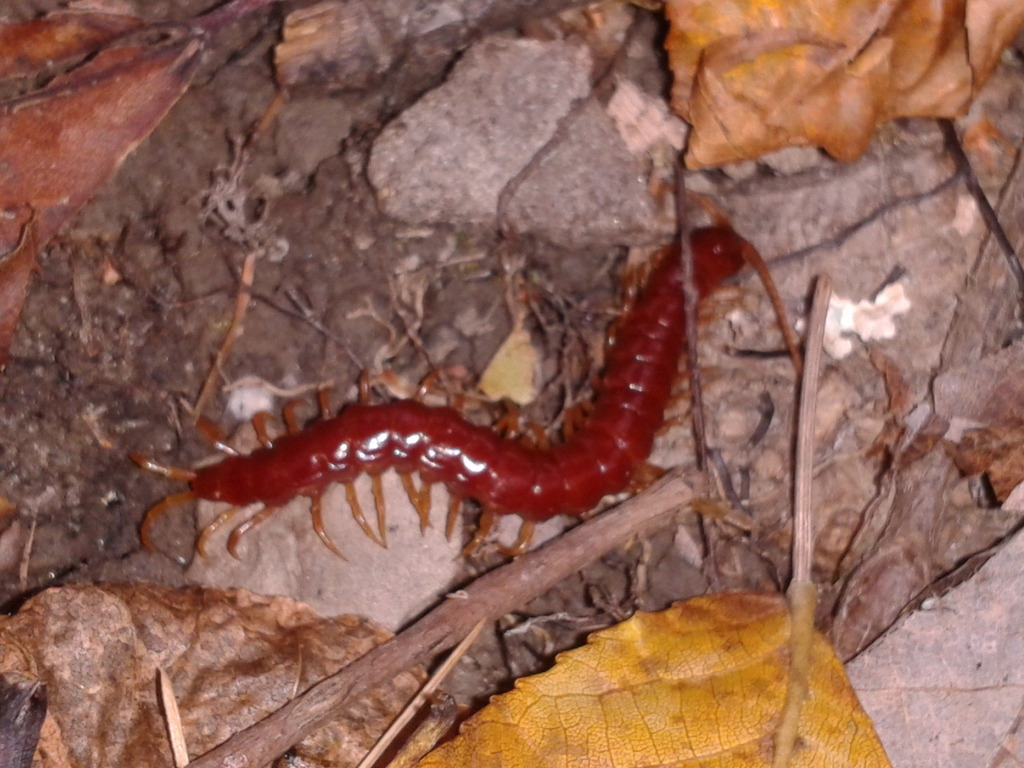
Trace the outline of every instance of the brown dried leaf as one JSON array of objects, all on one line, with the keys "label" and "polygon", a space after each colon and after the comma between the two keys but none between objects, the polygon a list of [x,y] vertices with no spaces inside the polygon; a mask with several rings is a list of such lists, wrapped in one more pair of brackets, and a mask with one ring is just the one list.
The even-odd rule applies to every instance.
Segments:
[{"label": "brown dried leaf", "polygon": [[116,37],[141,25],[143,21],[133,16],[109,13],[62,11],[26,22],[0,26],[0,78],[31,76],[37,69],[85,55],[108,43]]},{"label": "brown dried leaf", "polygon": [[[109,48],[69,74],[57,78],[43,90],[0,104],[0,166],[6,170],[0,186],[0,210],[23,212],[30,208],[37,213],[37,238],[41,245],[112,175],[128,153],[144,139],[186,89],[198,62],[200,42],[182,28],[177,38],[158,46],[129,46]],[[18,238],[28,215],[0,220],[0,250],[8,251]]]},{"label": "brown dried leaf", "polygon": [[[152,130],[185,91],[198,64],[202,41],[191,27],[182,26],[168,31],[165,41],[152,45],[129,44],[107,48],[78,68],[53,80],[42,90],[0,103],[0,254],[5,254],[0,265],[0,369],[4,365],[37,251],[114,173],[124,159]],[[105,14],[83,16],[72,12],[21,25],[0,26],[0,60],[11,57],[5,72],[21,73],[42,58],[81,55],[91,44],[106,40],[139,22],[129,17],[109,17]]]},{"label": "brown dried leaf", "polygon": [[[46,683],[50,702],[36,763],[43,768],[78,766],[172,765],[169,742],[157,699],[156,669],[166,669],[176,694],[190,754],[195,757],[279,707],[301,692],[390,637],[386,632],[354,616],[322,619],[307,607],[285,598],[264,598],[241,590],[193,589],[175,590],[153,586],[111,586],[68,586],[45,591],[28,602],[16,616],[0,619],[0,673],[14,673]],[[297,746],[298,753],[321,764],[354,764],[419,685],[415,673],[398,676],[387,690],[340,714],[337,720]]]},{"label": "brown dried leaf", "polygon": [[986,475],[997,500],[1004,502],[1012,490],[1024,480],[1024,425],[1018,423],[992,428],[985,428],[968,431],[951,450],[952,456],[958,467],[966,475]]},{"label": "brown dried leaf", "polygon": [[20,240],[12,251],[0,257],[0,372],[6,366],[8,350],[19,318],[29,282],[36,265],[38,256],[38,243],[35,232],[36,227],[34,219],[25,224]]},{"label": "brown dried leaf", "polygon": [[1001,51],[1024,22],[1024,6],[1012,0],[944,0],[826,0],[814,3],[791,0],[767,5],[755,0],[734,0],[726,4],[704,0],[669,0],[665,7],[671,26],[666,45],[674,75],[673,108],[694,125],[686,160],[694,168],[753,158],[788,145],[818,145],[840,160],[853,160],[865,151],[877,124],[899,117],[953,117],[963,111],[994,68]]}]

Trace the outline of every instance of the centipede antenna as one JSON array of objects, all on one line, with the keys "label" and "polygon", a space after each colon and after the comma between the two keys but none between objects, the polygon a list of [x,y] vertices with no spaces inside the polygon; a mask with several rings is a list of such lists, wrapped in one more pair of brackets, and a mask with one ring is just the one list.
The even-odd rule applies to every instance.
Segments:
[{"label": "centipede antenna", "polygon": [[745,260],[757,273],[768,297],[776,317],[776,323],[783,337],[784,342],[793,364],[798,379],[802,376],[803,358],[800,351],[800,341],[788,319],[784,303],[769,269],[759,251],[749,242],[743,240],[742,255]]},{"label": "centipede antenna", "polygon": [[264,411],[260,411],[253,416],[252,421],[252,425],[255,431],[257,439],[263,448],[269,448],[273,446],[273,442],[269,435],[267,428],[267,424],[272,415],[268,412]]},{"label": "centipede antenna", "polygon": [[496,516],[492,509],[485,508],[482,514],[478,525],[477,530],[472,538],[463,549],[461,555],[466,557],[476,550],[483,541],[490,533],[496,521]]},{"label": "centipede antenna", "polygon": [[462,498],[452,493],[450,496],[449,505],[446,522],[446,539],[450,541],[453,535],[457,521],[459,519],[462,507]]},{"label": "centipede antenna", "polygon": [[532,540],[535,530],[535,523],[531,520],[523,520],[521,524],[517,538],[511,547],[501,547],[500,552],[504,555],[513,558],[519,557],[526,552]]},{"label": "centipede antenna", "polygon": [[381,475],[371,475],[371,486],[377,518],[378,529],[382,546],[387,547],[387,543],[384,496]]},{"label": "centipede antenna", "polygon": [[337,547],[324,528],[322,511],[321,494],[315,494],[309,496],[311,503],[310,511],[313,529],[326,547],[334,554],[343,560],[347,560],[338,547]]},{"label": "centipede antenna", "polygon": [[155,461],[147,455],[133,452],[129,454],[130,458],[143,469],[168,478],[185,482],[190,482],[195,479],[196,473],[191,470],[161,464]]},{"label": "centipede antenna", "polygon": [[[143,547],[148,550],[155,550],[150,535],[150,530],[155,521],[170,508],[187,502],[197,498],[192,490],[188,490],[167,497],[148,510],[140,527],[140,538]],[[141,462],[137,462],[146,469],[151,469]]]},{"label": "centipede antenna", "polygon": [[219,451],[229,455],[239,455],[239,452],[227,442],[226,436],[219,426],[205,416],[200,416],[196,421],[196,426],[202,437],[208,441],[211,445]]},{"label": "centipede antenna", "polygon": [[364,533],[367,536],[376,543],[384,547],[384,545],[369,525],[363,513],[356,491],[354,484],[350,482],[343,483],[346,494],[346,499],[353,517]]},{"label": "centipede antenna", "polygon": [[407,496],[419,515],[421,532],[422,534],[430,525],[430,484],[424,481],[419,489],[416,488],[412,475],[403,472],[400,476]]},{"label": "centipede antenna", "polygon": [[296,434],[301,431],[296,415],[296,410],[301,404],[301,400],[297,399],[290,399],[282,406],[282,418],[285,424],[286,430],[288,434]]},{"label": "centipede antenna", "polygon": [[237,514],[239,507],[232,506],[202,529],[196,543],[196,551],[203,558],[207,557],[207,543],[212,535]]}]

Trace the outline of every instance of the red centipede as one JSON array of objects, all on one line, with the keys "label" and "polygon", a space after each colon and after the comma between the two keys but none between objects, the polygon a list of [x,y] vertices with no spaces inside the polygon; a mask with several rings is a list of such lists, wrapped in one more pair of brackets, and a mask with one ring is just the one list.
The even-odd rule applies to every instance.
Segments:
[{"label": "red centipede", "polygon": [[[381,404],[350,403],[334,416],[321,418],[300,429],[286,408],[287,433],[270,441],[260,419],[253,419],[263,446],[248,454],[231,456],[196,471],[166,467],[135,453],[132,458],[146,468],[189,483],[189,490],[168,497],[148,511],[141,529],[143,544],[150,547],[149,531],[152,523],[170,507],[194,498],[227,503],[233,507],[203,532],[197,546],[201,554],[206,537],[242,506],[263,504],[261,512],[232,531],[228,546],[233,555],[241,535],[296,496],[309,497],[315,531],[332,551],[341,554],[323,529],[319,499],[330,483],[345,483],[351,509],[365,532],[376,539],[360,512],[351,483],[364,472],[374,480],[375,498],[380,502],[379,475],[389,468],[398,472],[425,525],[431,483],[445,483],[454,500],[473,499],[484,509],[483,530],[494,515],[517,514],[525,520],[520,542],[528,541],[532,524],[560,514],[578,515],[594,507],[603,496],[625,490],[648,457],[672,391],[686,339],[679,250],[670,250],[657,264],[635,302],[622,317],[606,358],[606,366],[587,420],[566,442],[543,448],[499,436],[494,430],[468,422],[457,410],[404,400]],[[697,288],[702,297],[743,266],[746,242],[728,226],[698,228],[691,234]],[[414,473],[422,479],[419,491],[412,483]]]}]

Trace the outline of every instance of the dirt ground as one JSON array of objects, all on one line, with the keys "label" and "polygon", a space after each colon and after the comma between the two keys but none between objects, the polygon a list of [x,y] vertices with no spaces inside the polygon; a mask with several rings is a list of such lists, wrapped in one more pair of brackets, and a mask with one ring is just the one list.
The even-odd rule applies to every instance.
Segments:
[{"label": "dirt ground", "polygon": [[[386,371],[413,385],[439,367],[474,381],[513,326],[510,270],[532,287],[529,326],[541,351],[547,383],[526,414],[549,424],[592,376],[608,322],[617,311],[627,238],[553,244],[533,231],[501,236],[493,223],[412,223],[387,215],[367,173],[369,157],[383,130],[450,69],[439,66],[433,82],[376,87],[372,94],[313,82],[296,89],[264,131],[254,132],[277,94],[271,55],[280,38],[281,11],[258,14],[217,38],[190,90],[105,187],[44,251],[0,388],[0,492],[17,507],[16,520],[0,538],[0,598],[10,609],[43,587],[73,581],[117,580],[182,585],[194,553],[196,521],[186,506],[166,514],[155,533],[158,552],[141,551],[138,526],[148,507],[181,487],[137,467],[127,455],[137,451],[176,466],[192,467],[212,453],[193,424],[194,408],[231,320],[244,258],[257,253],[254,286],[242,332],[223,365],[202,414],[232,434],[253,407],[228,400],[240,381],[273,412],[290,397],[302,397],[312,418],[317,389],[330,388],[334,408],[355,398],[359,373]],[[962,476],[940,441],[946,433],[930,417],[935,376],[971,366],[1016,337],[1013,287],[933,123],[908,121],[882,129],[866,158],[844,167],[808,149],[744,167],[689,175],[688,186],[712,197],[771,262],[790,315],[802,318],[813,274],[831,272],[838,294],[856,301],[873,297],[890,281],[905,286],[911,308],[896,317],[893,338],[853,342],[849,356],[830,360],[823,381],[819,425],[817,575],[829,585],[823,609],[846,656],[860,649],[865,632],[882,630],[911,600],[1016,527],[1021,513],[1001,509],[979,480]],[[696,521],[608,556],[561,588],[507,618],[461,668],[456,686],[467,700],[483,698],[598,627],[710,588],[779,589],[788,573],[790,467],[795,379],[759,284],[746,275],[714,300],[701,331],[710,434],[752,527]],[[979,106],[1016,148],[1024,138],[1024,67],[1009,56]],[[656,44],[662,26],[651,13],[632,8],[638,53],[621,66],[650,93],[664,93],[669,85]],[[981,175],[1007,226],[1020,219],[1019,172],[1007,163]],[[591,43],[573,16],[558,22],[518,24],[506,36]],[[689,422],[683,417],[659,442],[654,461],[664,467],[693,460]],[[139,3],[138,11],[153,19],[187,18],[212,5],[198,1]],[[493,545],[453,563],[452,586],[501,559]],[[18,20],[52,8],[56,2],[15,2],[5,15]],[[404,556],[393,542],[376,567],[397,567]],[[999,321],[970,325],[984,299]],[[379,573],[348,569],[356,584],[384,579]],[[219,545],[208,557],[228,561]],[[407,513],[389,510],[389,524]],[[463,541],[473,529],[469,509]]]}]

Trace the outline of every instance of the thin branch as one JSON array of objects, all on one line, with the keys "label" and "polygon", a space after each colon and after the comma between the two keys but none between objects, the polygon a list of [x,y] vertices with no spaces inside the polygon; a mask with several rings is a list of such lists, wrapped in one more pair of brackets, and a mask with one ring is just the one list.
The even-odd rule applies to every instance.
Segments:
[{"label": "thin branch", "polygon": [[691,414],[697,451],[697,467],[705,472],[709,465],[709,461],[702,393],[702,382],[698,357],[697,335],[697,308],[700,297],[696,286],[694,258],[692,243],[693,224],[689,216],[689,199],[685,193],[685,182],[683,161],[681,155],[676,168],[676,205],[679,257],[681,261],[684,302],[687,364],[692,405]]},{"label": "thin branch", "polygon": [[244,320],[251,296],[254,277],[256,253],[252,250],[245,258],[242,269],[231,322],[194,406],[194,417],[197,421],[202,416],[209,401],[213,395],[218,381],[235,342],[242,333]]},{"label": "thin branch", "polygon": [[371,768],[407,726],[419,713],[424,704],[434,693],[445,680],[455,666],[462,658],[479,635],[487,622],[482,619],[449,655],[388,728],[373,747],[358,764],[357,768]]},{"label": "thin branch", "polygon": [[1024,268],[997,215],[980,184],[967,156],[964,151],[952,121],[941,118],[938,122],[944,138],[946,149],[952,158],[965,185],[978,207],[982,217],[1004,256],[1009,270],[1017,285],[1018,309],[1024,313]]},{"label": "thin branch", "polygon": [[272,714],[190,763],[188,768],[222,768],[227,765],[264,766],[314,730],[329,721],[340,707],[393,678],[396,674],[428,660],[452,646],[480,621],[495,619],[518,608],[625,541],[670,524],[695,496],[694,486],[686,482],[678,472],[672,472],[642,494],[582,524],[547,545],[477,579],[463,591],[451,597],[410,628],[313,687]]}]

